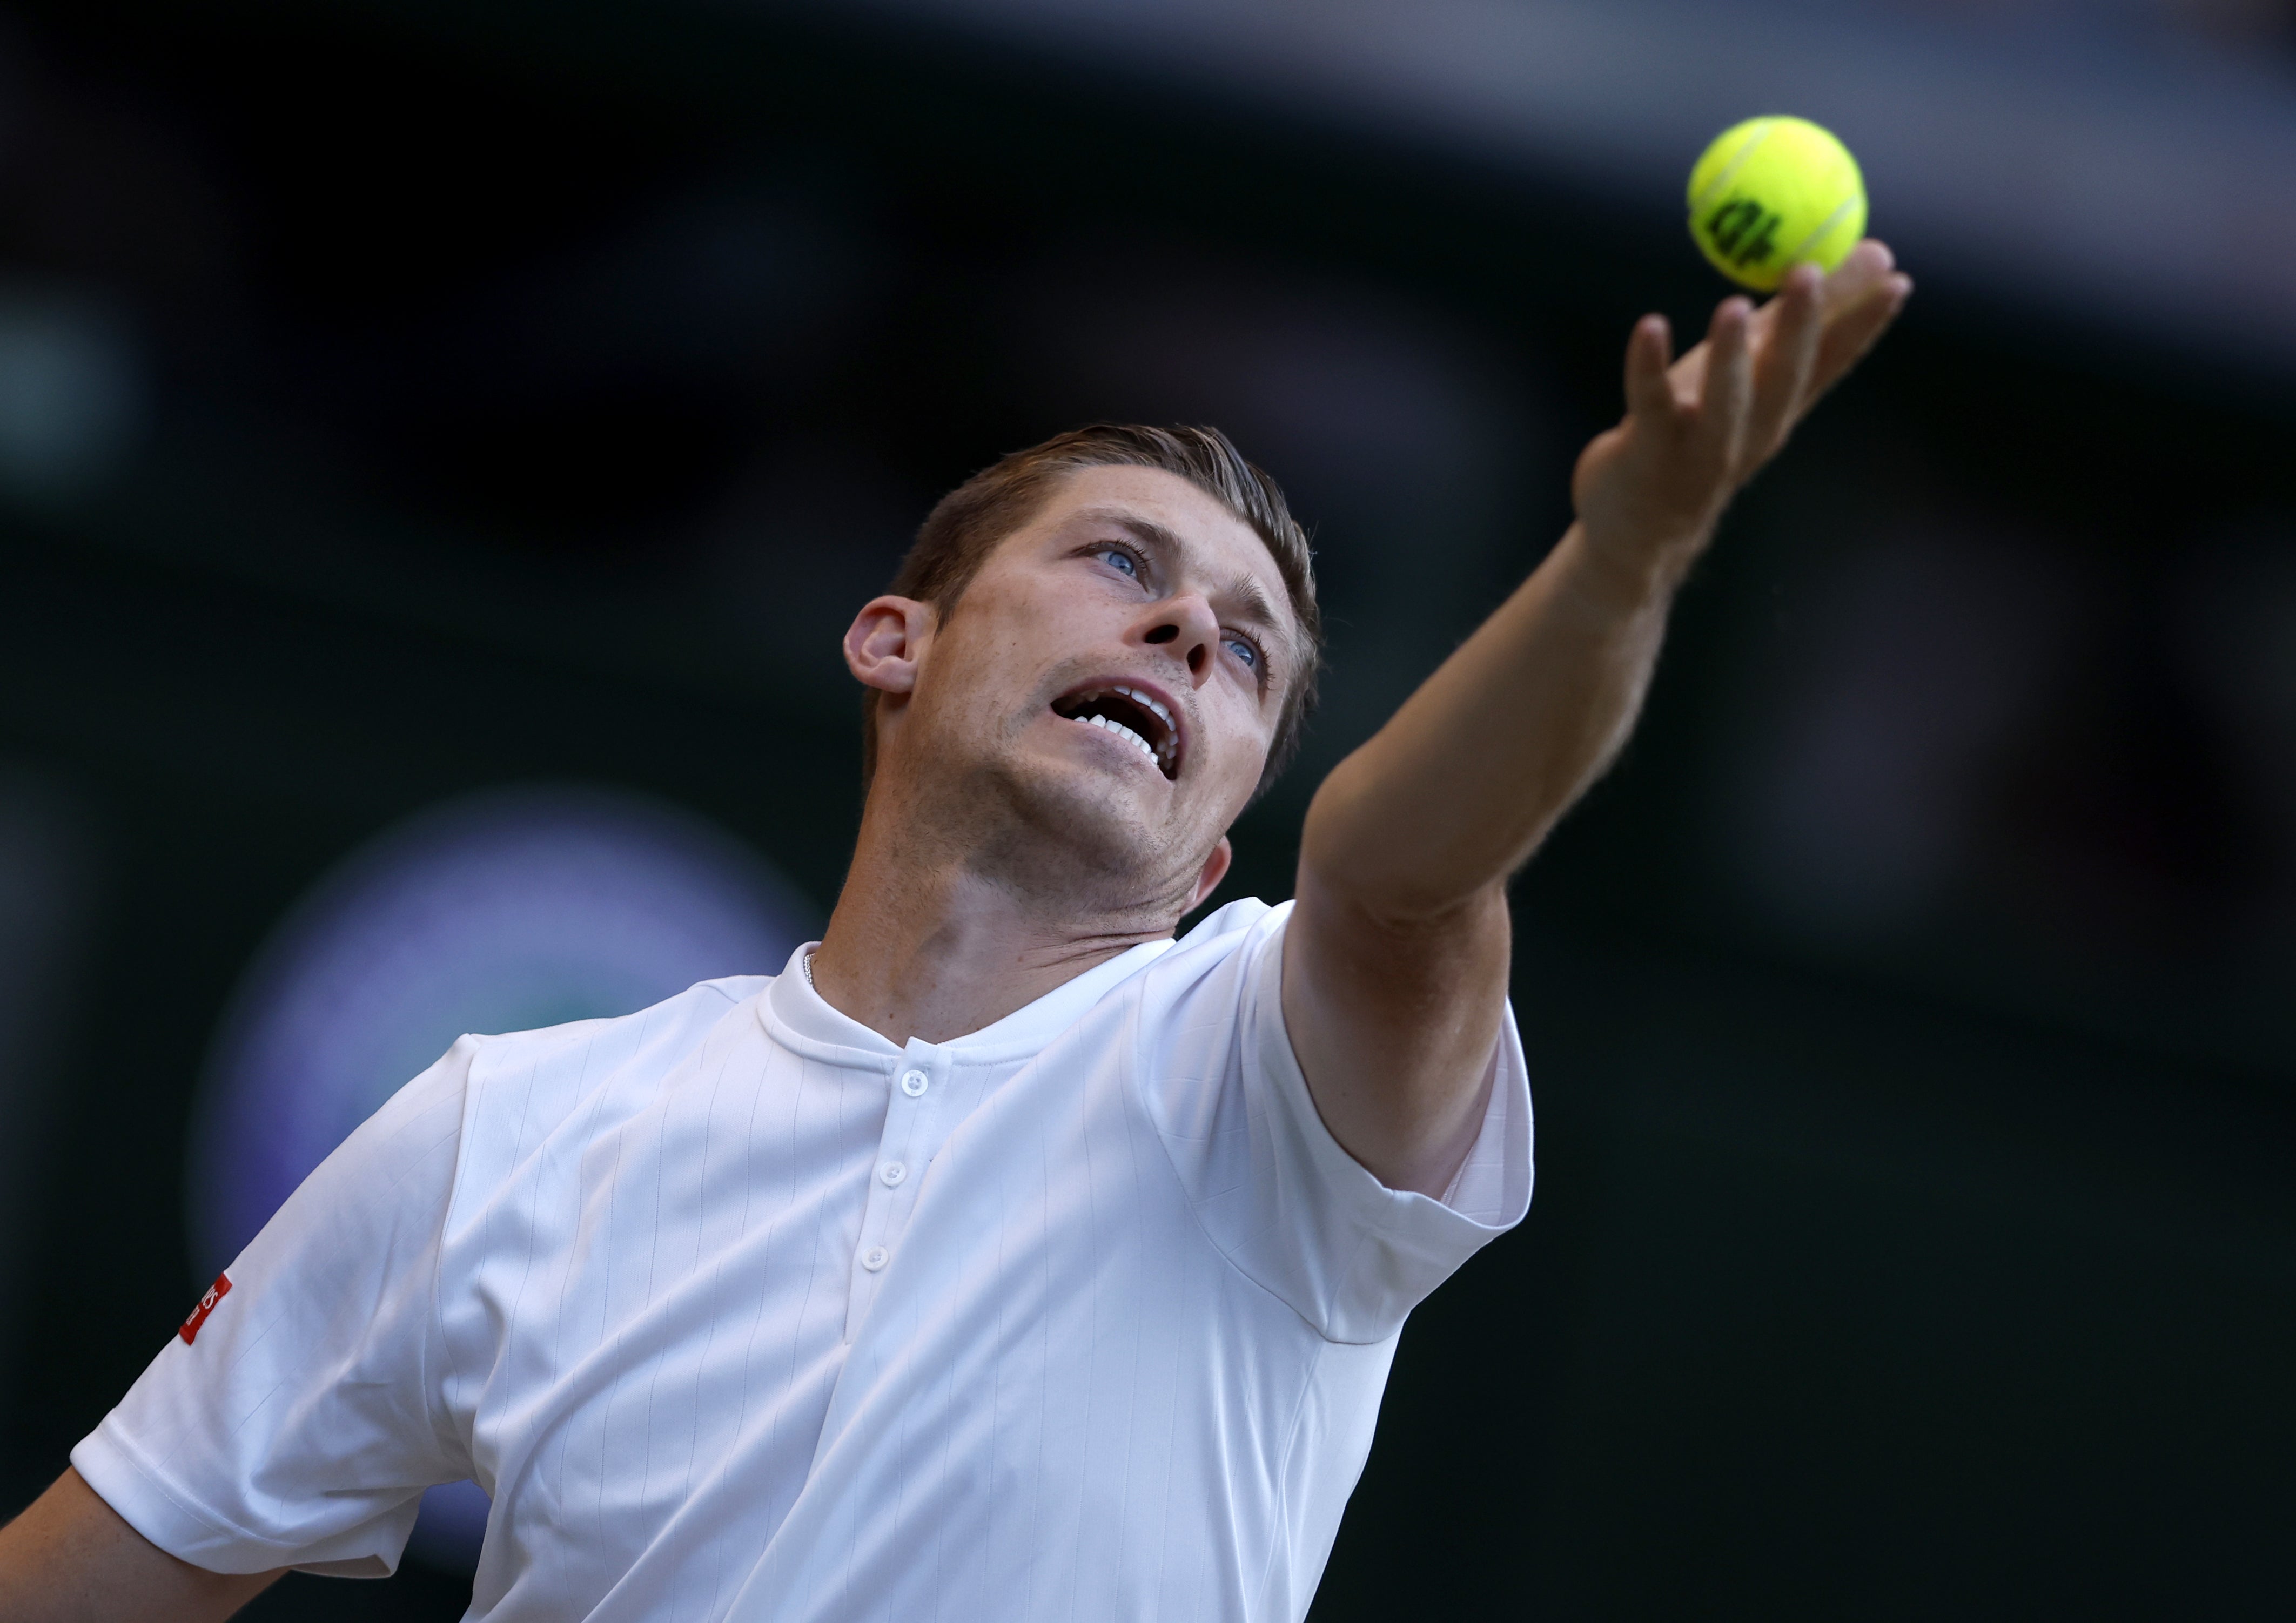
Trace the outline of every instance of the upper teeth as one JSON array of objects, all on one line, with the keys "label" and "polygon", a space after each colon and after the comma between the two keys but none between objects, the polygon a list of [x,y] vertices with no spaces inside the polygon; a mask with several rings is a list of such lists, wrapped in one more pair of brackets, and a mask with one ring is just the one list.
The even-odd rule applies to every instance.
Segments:
[{"label": "upper teeth", "polygon": [[1129,726],[1100,715],[1095,715],[1087,718],[1090,725],[1101,727],[1137,746],[1152,764],[1156,761],[1156,752],[1148,742]]},{"label": "upper teeth", "polygon": [[1173,717],[1167,708],[1148,693],[1118,684],[1111,691],[1132,700],[1152,711],[1169,728],[1175,725]]}]

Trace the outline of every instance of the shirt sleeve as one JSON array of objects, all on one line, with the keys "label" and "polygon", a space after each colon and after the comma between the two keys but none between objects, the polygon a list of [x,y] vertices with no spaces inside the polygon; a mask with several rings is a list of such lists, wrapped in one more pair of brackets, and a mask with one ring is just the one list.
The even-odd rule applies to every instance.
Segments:
[{"label": "shirt sleeve", "polygon": [[340,1576],[382,1577],[395,1570],[426,1487],[468,1476],[471,1462],[443,1411],[437,1292],[440,1235],[455,1176],[473,1039],[465,1038],[358,1128],[306,1181],[225,1273],[228,1286],[168,1343],[116,1408],[72,1453],[73,1464],[95,1492],[151,1542],[189,1563],[218,1572],[248,1573],[290,1567]]},{"label": "shirt sleeve", "polygon": [[1380,1341],[1397,1332],[1410,1311],[1479,1249],[1523,1218],[1532,1187],[1532,1123],[1526,1064],[1511,1004],[1487,1068],[1487,1101],[1480,1131],[1443,1200],[1388,1188],[1337,1143],[1317,1112],[1285,1029],[1281,996],[1283,940],[1291,905],[1268,909],[1227,937],[1199,943],[1195,936],[1150,971],[1152,1010],[1144,1010],[1142,1070],[1149,1108],[1206,1233],[1236,1268],[1289,1305],[1329,1340],[1349,1343]]}]

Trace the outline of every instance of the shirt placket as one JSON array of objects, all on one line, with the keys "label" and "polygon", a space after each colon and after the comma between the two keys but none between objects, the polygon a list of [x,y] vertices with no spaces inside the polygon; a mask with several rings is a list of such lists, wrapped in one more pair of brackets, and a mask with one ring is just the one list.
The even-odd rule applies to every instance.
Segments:
[{"label": "shirt placket", "polygon": [[937,1147],[948,1100],[951,1064],[947,1050],[912,1040],[895,1070],[876,1158],[870,1169],[868,1192],[858,1242],[850,1267],[845,1340],[850,1345],[873,1303],[886,1271],[892,1266],[914,1207],[922,1174]]}]

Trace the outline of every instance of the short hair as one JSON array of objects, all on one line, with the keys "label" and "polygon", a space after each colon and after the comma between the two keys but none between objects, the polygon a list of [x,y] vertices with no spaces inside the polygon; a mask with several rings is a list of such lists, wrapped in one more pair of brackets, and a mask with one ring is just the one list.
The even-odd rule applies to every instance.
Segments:
[{"label": "short hair", "polygon": [[[1090,467],[1138,466],[1172,472],[1210,496],[1252,529],[1267,548],[1283,580],[1298,630],[1290,684],[1255,797],[1265,791],[1295,755],[1314,701],[1324,643],[1308,535],[1291,512],[1280,487],[1215,427],[1095,423],[1006,455],[942,497],[929,513],[888,592],[931,604],[945,624],[978,571],[998,545],[1029,522],[1060,482],[1071,473]],[[874,777],[878,692],[865,693],[864,783]]]}]

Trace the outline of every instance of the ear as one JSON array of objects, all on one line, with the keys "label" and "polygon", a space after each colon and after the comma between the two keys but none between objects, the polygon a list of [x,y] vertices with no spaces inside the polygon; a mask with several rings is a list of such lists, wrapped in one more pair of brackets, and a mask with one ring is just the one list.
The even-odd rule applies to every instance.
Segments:
[{"label": "ear", "polygon": [[843,650],[849,670],[863,685],[890,693],[907,693],[914,687],[918,665],[933,630],[934,614],[931,605],[907,598],[888,595],[873,599],[861,610],[845,635]]},{"label": "ear", "polygon": [[1201,871],[1186,911],[1192,911],[1214,891],[1228,872],[1233,861],[1233,848],[1229,840],[1223,836],[1206,860]]}]

